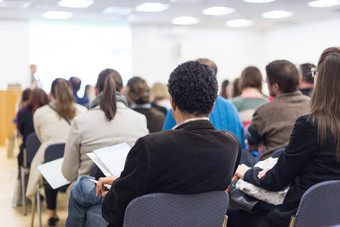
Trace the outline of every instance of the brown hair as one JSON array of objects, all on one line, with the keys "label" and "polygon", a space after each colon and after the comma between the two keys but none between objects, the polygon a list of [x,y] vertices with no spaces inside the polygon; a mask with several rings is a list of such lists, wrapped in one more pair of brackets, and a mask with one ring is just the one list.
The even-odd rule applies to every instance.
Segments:
[{"label": "brown hair", "polygon": [[235,78],[232,84],[233,86],[232,98],[236,97],[240,95],[241,95],[240,84],[240,78],[236,78],[236,80]]},{"label": "brown hair", "polygon": [[28,101],[25,107],[26,109],[31,111],[33,113],[40,107],[45,105],[49,103],[49,99],[47,94],[46,93],[43,89],[38,88],[36,89],[35,89],[30,93]]},{"label": "brown hair", "polygon": [[108,75],[105,80],[104,87],[100,101],[100,108],[105,114],[106,118],[110,121],[113,119],[115,115],[117,110],[116,97],[116,89],[115,82],[113,76],[114,75]]},{"label": "brown hair", "polygon": [[73,94],[71,86],[66,79],[58,78],[52,82],[51,91],[52,94],[55,99],[56,111],[58,115],[60,118],[64,118],[69,121],[71,121],[76,115],[75,98]]},{"label": "brown hair", "polygon": [[150,89],[148,85],[145,80],[139,77],[133,77],[128,81],[126,89],[127,99],[128,97],[129,101],[135,104],[143,104],[150,103]]},{"label": "brown hair", "polygon": [[331,47],[324,50],[320,57],[318,64],[318,71],[315,86],[311,98],[310,111],[312,120],[318,122],[318,140],[321,145],[325,144],[327,137],[327,132],[329,132],[334,136],[336,143],[336,158],[338,162],[340,159],[340,88],[340,48],[336,47]]},{"label": "brown hair", "polygon": [[295,65],[292,63],[286,60],[277,60],[268,64],[266,67],[267,78],[270,85],[277,84],[278,84],[280,89],[281,93],[290,93],[296,91],[299,85],[299,74]]},{"label": "brown hair", "polygon": [[123,82],[121,76],[118,71],[117,71],[113,69],[108,68],[102,71],[101,71],[97,79],[96,87],[98,88],[99,92],[102,92],[104,89],[105,80],[108,75],[114,76],[113,77],[115,83],[116,89],[116,91],[120,92],[120,91],[123,86]]},{"label": "brown hair", "polygon": [[239,84],[240,88],[241,91],[246,88],[250,87],[255,88],[261,93],[262,93],[262,75],[260,71],[257,67],[253,66],[247,66],[242,72]]},{"label": "brown hair", "polygon": [[197,61],[208,66],[209,66],[209,67],[213,72],[216,77],[218,69],[216,64],[211,60],[207,58],[199,58],[195,60]]}]

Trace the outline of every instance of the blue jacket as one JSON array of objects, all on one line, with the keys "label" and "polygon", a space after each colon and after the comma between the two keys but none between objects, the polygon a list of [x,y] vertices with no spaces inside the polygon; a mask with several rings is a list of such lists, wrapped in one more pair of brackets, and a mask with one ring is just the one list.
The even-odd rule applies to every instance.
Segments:
[{"label": "blue jacket", "polygon": [[[210,116],[210,120],[214,126],[218,130],[225,130],[230,131],[236,135],[239,140],[241,144],[243,149],[246,149],[244,135],[243,127],[236,108],[234,106],[231,102],[222,97],[218,96],[216,100],[215,106]],[[172,110],[170,109],[167,113],[167,115],[163,126],[163,130],[170,130],[176,125],[176,121],[174,119],[172,115]]]}]

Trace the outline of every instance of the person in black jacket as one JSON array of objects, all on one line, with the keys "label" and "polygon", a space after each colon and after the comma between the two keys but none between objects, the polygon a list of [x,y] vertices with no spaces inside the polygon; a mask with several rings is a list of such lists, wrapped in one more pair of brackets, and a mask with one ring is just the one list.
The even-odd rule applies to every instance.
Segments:
[{"label": "person in black jacket", "polygon": [[[74,186],[71,192],[69,203],[69,213],[66,226],[81,226],[85,225],[86,211],[94,200],[95,205],[102,203],[102,214],[109,226],[123,226],[125,209],[131,200],[141,195],[159,192],[181,194],[192,194],[220,190],[226,190],[239,162],[241,151],[241,147],[237,137],[230,132],[221,130],[216,130],[208,118],[216,100],[218,87],[216,78],[209,67],[196,61],[190,61],[180,65],[171,73],[168,83],[169,92],[171,96],[170,100],[173,110],[173,114],[177,124],[173,130],[153,133],[140,138],[132,148],[127,157],[124,169],[119,177],[114,181],[114,177],[100,178],[96,190],[98,197],[97,201],[92,198],[84,198],[90,193],[94,193],[96,189],[85,188],[82,184],[82,177]],[[112,184],[111,189],[107,190],[103,184]],[[94,227],[93,220],[88,220],[92,224],[86,224]],[[95,222],[97,227],[100,226],[100,222]]]},{"label": "person in black jacket", "polygon": [[228,226],[259,226],[263,227],[270,226],[288,226],[290,221],[291,216],[295,214],[299,205],[302,196],[307,189],[320,182],[331,180],[340,180],[340,107],[340,86],[340,48],[327,48],[322,54],[318,63],[318,71],[315,76],[316,84],[311,98],[310,109],[310,114],[302,116],[297,119],[288,145],[279,158],[277,164],[271,169],[250,168],[244,165],[238,167],[236,174],[238,176],[246,181],[270,191],[279,191],[290,185],[290,188],[282,204],[274,207],[268,211],[262,211],[256,214],[250,214],[240,210],[235,209],[231,209],[229,213],[229,221]]}]

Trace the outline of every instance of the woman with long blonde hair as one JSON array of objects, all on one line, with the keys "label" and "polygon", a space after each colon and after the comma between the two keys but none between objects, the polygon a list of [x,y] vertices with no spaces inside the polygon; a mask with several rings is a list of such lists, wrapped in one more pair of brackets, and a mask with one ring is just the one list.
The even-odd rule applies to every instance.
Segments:
[{"label": "woman with long blonde hair", "polygon": [[[71,122],[75,116],[87,110],[86,108],[80,105],[76,104],[70,84],[65,79],[57,78],[52,82],[50,95],[52,96],[52,100],[49,104],[37,109],[33,115],[33,119],[35,131],[41,143],[41,145],[32,162],[31,167],[26,195],[28,197],[34,196],[36,185],[38,184],[40,176],[37,166],[43,162],[45,150],[49,145],[56,143],[61,143],[65,142],[69,131]],[[45,191],[48,213],[48,222],[49,226],[54,226],[59,219],[56,212],[56,201],[57,191],[52,189],[49,187],[45,187]]]},{"label": "woman with long blonde hair", "polygon": [[288,226],[291,216],[295,214],[302,196],[307,189],[320,182],[332,180],[340,180],[340,81],[340,47],[332,47],[325,50],[322,54],[318,63],[318,69],[312,71],[315,78],[315,86],[312,95],[310,105],[310,114],[302,116],[297,119],[288,145],[279,158],[276,164],[273,168],[263,170],[258,167],[250,168],[244,165],[239,166],[237,170],[236,175],[253,185],[261,187],[270,191],[278,191],[290,186],[283,203],[265,211],[261,210],[256,214],[250,214],[241,210],[233,209],[229,210],[229,221],[228,226]]}]

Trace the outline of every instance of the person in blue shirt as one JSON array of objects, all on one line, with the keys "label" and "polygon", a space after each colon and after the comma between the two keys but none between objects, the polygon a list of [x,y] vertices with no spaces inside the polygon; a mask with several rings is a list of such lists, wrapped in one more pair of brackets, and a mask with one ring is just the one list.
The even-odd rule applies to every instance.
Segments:
[{"label": "person in blue shirt", "polygon": [[84,106],[88,108],[89,106],[89,98],[86,96],[82,97],[82,98],[78,96],[77,92],[79,91],[81,85],[81,81],[80,78],[76,77],[70,77],[69,81],[72,87],[73,91],[73,93],[76,99],[76,103]]},{"label": "person in blue shirt", "polygon": [[[246,149],[243,127],[236,108],[231,102],[220,96],[218,96],[216,100],[214,108],[210,115],[210,120],[217,130],[226,130],[230,131],[236,135],[239,140],[241,144],[243,149]],[[177,124],[172,115],[172,110],[170,109],[167,113],[164,123],[163,127],[163,131],[171,129]],[[208,65],[212,70],[216,76],[217,72],[217,68],[216,64],[212,61],[206,58],[201,58],[196,60],[199,62]]]}]

